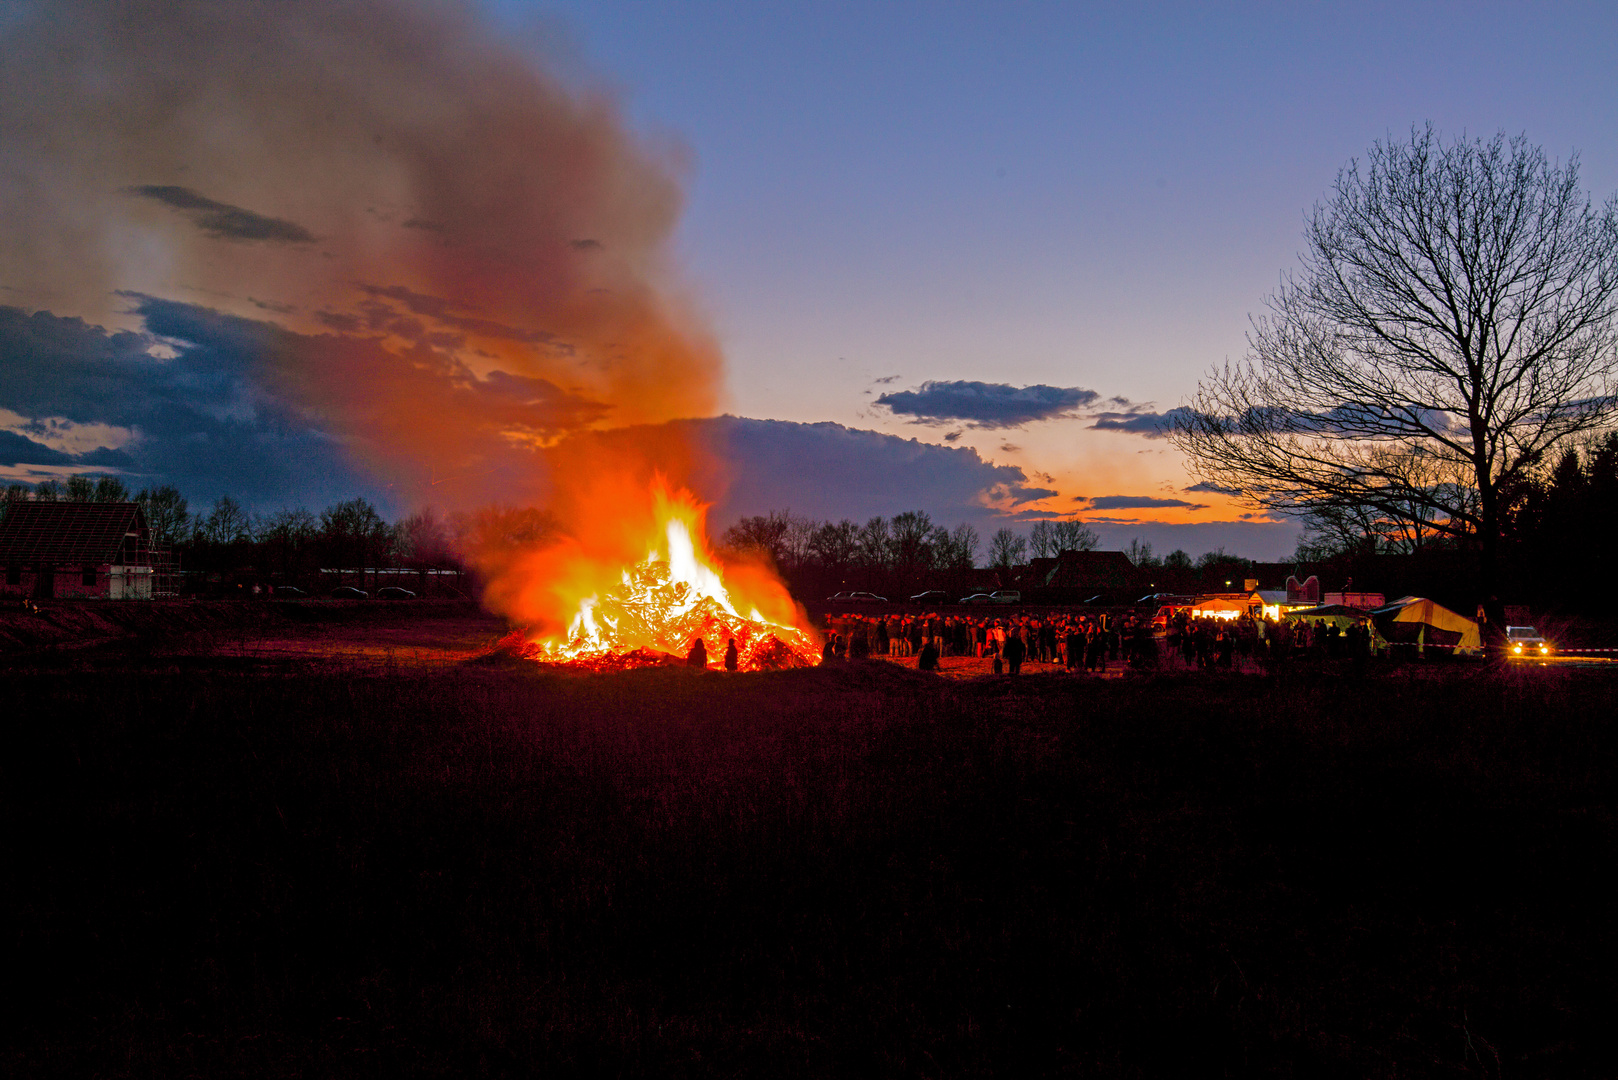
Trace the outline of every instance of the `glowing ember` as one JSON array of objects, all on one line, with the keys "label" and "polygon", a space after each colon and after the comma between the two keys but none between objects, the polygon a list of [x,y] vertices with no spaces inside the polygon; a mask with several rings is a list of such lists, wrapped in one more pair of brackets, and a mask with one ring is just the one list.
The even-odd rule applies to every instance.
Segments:
[{"label": "glowing ember", "polygon": [[[660,483],[654,493],[661,534],[645,560],[619,571],[619,579],[581,597],[564,634],[538,637],[538,658],[604,668],[661,662],[668,655],[684,658],[697,638],[704,640],[709,667],[722,668],[727,640],[735,639],[740,671],[805,666],[819,663],[819,645],[779,582],[758,568],[736,568],[737,586],[755,598],[748,602],[733,593],[703,541],[701,527],[702,508],[684,491],[672,496]],[[599,567],[584,559],[560,577],[575,582],[599,576]]]}]

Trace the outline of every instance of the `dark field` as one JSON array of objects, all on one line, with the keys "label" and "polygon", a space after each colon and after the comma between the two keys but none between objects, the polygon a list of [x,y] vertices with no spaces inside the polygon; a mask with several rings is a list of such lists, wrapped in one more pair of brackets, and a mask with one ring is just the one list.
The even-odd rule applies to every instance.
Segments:
[{"label": "dark field", "polygon": [[1352,675],[1302,667],[1279,678],[1258,675],[946,680],[883,664],[732,677],[673,668],[576,679],[503,662],[280,670],[237,656],[12,665],[3,682],[7,969],[3,1066],[8,1075],[623,1075],[1574,1076],[1614,1074],[1614,793],[1613,675],[1605,671],[1437,666]]}]

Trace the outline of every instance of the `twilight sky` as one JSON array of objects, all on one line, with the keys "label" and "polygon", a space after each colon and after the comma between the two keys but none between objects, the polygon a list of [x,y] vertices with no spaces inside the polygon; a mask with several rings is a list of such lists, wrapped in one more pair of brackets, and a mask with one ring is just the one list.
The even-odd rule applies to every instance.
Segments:
[{"label": "twilight sky", "polygon": [[[513,2],[484,3],[482,33],[584,94],[607,93],[637,145],[683,188],[683,209],[633,215],[658,224],[631,232],[675,269],[658,280],[705,329],[675,334],[698,370],[712,345],[726,373],[710,398],[615,414],[640,422],[724,413],[745,419],[704,428],[739,460],[715,507],[718,519],[785,506],[822,516],[862,516],[918,508],[988,530],[1041,515],[1082,514],[1113,547],[1140,535],[1156,545],[1276,558],[1291,550],[1297,533],[1195,485],[1151,421],[1186,398],[1207,367],[1243,355],[1248,318],[1296,259],[1304,216],[1350,159],[1429,120],[1446,136],[1524,133],[1557,160],[1579,153],[1584,187],[1600,201],[1618,188],[1618,9],[1609,4],[1221,5]],[[0,474],[31,479],[73,470],[126,472],[132,485],[174,478],[199,502],[230,490],[258,507],[323,502],[358,489],[404,510],[419,494],[351,445],[375,436],[374,429],[312,429],[261,398],[265,379],[227,386],[232,345],[245,335],[208,317],[253,315],[240,301],[314,310],[307,297],[257,295],[246,277],[220,287],[239,302],[210,301],[196,274],[127,267],[80,291],[42,286],[19,257],[1,263],[0,340]],[[236,244],[289,250],[326,243],[338,226],[267,188],[190,171],[180,152],[106,182]],[[428,288],[352,271],[367,300],[320,312],[328,331],[349,333],[384,300],[423,319]],[[112,399],[159,320],[198,328],[190,340],[166,332],[150,408]],[[249,425],[243,448],[214,431],[218,456],[182,452],[203,425]],[[590,409],[552,369],[523,371],[560,394],[546,407]],[[77,395],[64,395],[40,351],[46,338],[77,374]],[[0,125],[0,164],[34,151]],[[165,428],[163,418],[201,401],[203,420]],[[250,464],[270,437],[281,450],[268,470]],[[97,384],[96,364],[127,364]],[[20,18],[6,5],[0,35]]]}]

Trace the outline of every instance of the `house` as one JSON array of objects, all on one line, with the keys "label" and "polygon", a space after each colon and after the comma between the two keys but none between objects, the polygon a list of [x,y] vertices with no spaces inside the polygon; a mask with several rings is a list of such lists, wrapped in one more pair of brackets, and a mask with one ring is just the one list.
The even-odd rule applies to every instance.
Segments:
[{"label": "house", "polygon": [[18,501],[7,504],[0,525],[0,567],[4,568],[3,594],[40,600],[54,598],[150,599],[153,595],[158,562],[144,514],[137,503]]},{"label": "house", "polygon": [[1075,603],[1114,591],[1127,592],[1139,587],[1140,574],[1126,554],[1120,551],[1082,551],[1062,550],[1057,556],[1035,558],[1016,575],[1016,585],[1025,593],[1025,598],[1040,602]]}]

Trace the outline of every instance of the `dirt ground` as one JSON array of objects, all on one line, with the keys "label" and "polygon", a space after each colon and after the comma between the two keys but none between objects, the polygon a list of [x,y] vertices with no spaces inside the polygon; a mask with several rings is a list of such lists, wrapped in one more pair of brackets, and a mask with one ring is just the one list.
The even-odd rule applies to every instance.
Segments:
[{"label": "dirt ground", "polygon": [[458,664],[488,649],[508,628],[505,621],[468,602],[412,601],[385,603],[363,601],[237,602],[181,602],[126,604],[84,602],[47,605],[37,613],[9,610],[0,613],[0,657],[8,664],[136,661],[150,663],[203,657],[275,667],[367,668],[391,666],[432,667]]}]

